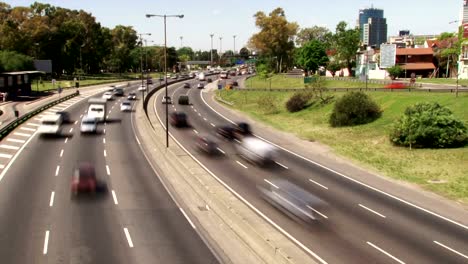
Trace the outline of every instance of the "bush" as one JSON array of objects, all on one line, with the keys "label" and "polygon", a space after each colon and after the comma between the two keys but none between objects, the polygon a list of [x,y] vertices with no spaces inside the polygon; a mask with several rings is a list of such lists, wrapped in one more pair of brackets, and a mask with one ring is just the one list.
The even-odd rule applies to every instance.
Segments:
[{"label": "bush", "polygon": [[257,101],[258,108],[262,110],[264,114],[275,114],[279,112],[278,103],[276,97],[272,95],[268,94],[269,95],[261,96]]},{"label": "bush", "polygon": [[289,112],[297,112],[305,108],[308,102],[311,98],[313,96],[309,93],[303,92],[300,92],[296,93],[292,96],[289,99],[286,103],[286,107]]},{"label": "bush", "polygon": [[362,92],[351,92],[346,94],[342,97],[335,103],[334,108],[329,120],[330,125],[334,127],[345,126],[350,126],[364,124],[369,123],[375,120],[380,117],[382,112],[377,104],[366,94]]},{"label": "bush", "polygon": [[448,108],[441,106],[437,103],[419,103],[415,105],[408,107],[405,111],[404,115],[396,122],[390,135],[390,139],[393,144],[403,146],[408,146],[418,148],[440,148],[457,147],[462,146],[468,143],[467,127],[461,121],[456,119]]},{"label": "bush", "polygon": [[396,66],[393,66],[389,68],[387,68],[387,71],[392,80],[396,79],[398,77],[402,74],[403,70],[399,65],[394,65]]}]

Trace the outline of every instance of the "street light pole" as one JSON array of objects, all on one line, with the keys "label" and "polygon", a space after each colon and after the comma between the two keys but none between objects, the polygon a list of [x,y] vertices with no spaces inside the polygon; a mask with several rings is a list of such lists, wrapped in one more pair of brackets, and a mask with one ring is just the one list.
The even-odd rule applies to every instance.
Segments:
[{"label": "street light pole", "polygon": [[178,37],[180,38],[180,46],[182,49],[183,45],[183,36]]},{"label": "street light pole", "polygon": [[[141,85],[144,86],[144,82],[143,69],[143,53],[141,53],[140,56],[140,61],[141,77]],[[142,38],[143,35],[150,36],[151,36],[151,33],[141,33],[139,34],[141,43],[142,50],[143,48],[144,50],[144,46],[143,44],[144,40],[145,42],[147,41]]]},{"label": "street light pole", "polygon": [[210,65],[212,68],[213,64],[213,38],[214,34],[210,34],[211,42],[210,58]]},{"label": "street light pole", "polygon": [[234,45],[233,51],[233,55],[237,54],[236,53],[236,35],[233,35]]},{"label": "street light pole", "polygon": [[221,66],[221,62],[222,50],[222,38],[224,37],[219,37],[220,43],[219,59],[219,66]]},{"label": "street light pole", "polygon": [[[146,14],[147,19],[148,18],[155,17],[163,17],[164,19],[164,64],[165,94],[165,101],[168,96],[167,81],[167,45],[166,26],[166,18],[169,17],[175,17],[182,18],[185,16],[183,15],[165,15],[167,14],[162,15],[150,14]],[[166,118],[166,146],[168,149],[169,145],[169,138],[168,117],[168,112],[169,110],[167,102],[165,107],[166,113],[165,112]]]}]

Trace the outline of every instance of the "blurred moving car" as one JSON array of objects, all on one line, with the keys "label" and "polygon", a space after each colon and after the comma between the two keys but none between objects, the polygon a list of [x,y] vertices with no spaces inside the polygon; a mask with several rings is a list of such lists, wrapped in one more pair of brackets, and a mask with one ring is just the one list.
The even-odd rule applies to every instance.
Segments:
[{"label": "blurred moving car", "polygon": [[255,164],[262,166],[268,165],[274,162],[277,154],[276,148],[266,142],[255,137],[246,137],[238,144],[236,144],[236,148],[239,154],[245,159]]},{"label": "blurred moving car", "polygon": [[147,81],[148,86],[149,85],[154,83],[153,82],[152,78],[148,78]]},{"label": "blurred moving car", "polygon": [[198,89],[203,89],[204,88],[204,84],[202,83],[198,83],[197,86]]},{"label": "blurred moving car", "polygon": [[222,137],[228,140],[233,140],[235,139],[240,140],[245,137],[248,136],[252,135],[252,132],[249,124],[245,122],[240,122],[234,125],[229,125],[219,126],[217,129],[217,134]]},{"label": "blurred moving car", "polygon": [[237,81],[233,81],[232,84],[232,86],[238,86],[238,82]]},{"label": "blurred moving car", "polygon": [[146,91],[146,86],[144,85],[140,85],[138,89],[138,91]]},{"label": "blurred moving car", "polygon": [[137,98],[137,96],[135,92],[130,92],[128,96],[127,97],[128,100],[136,100]]},{"label": "blurred moving car", "polygon": [[407,85],[405,83],[401,82],[392,82],[392,83],[385,85],[384,88],[391,89],[403,89],[407,88]]},{"label": "blurred moving car", "polygon": [[120,106],[120,110],[123,112],[128,111],[132,111],[132,105],[130,101],[126,100],[122,102]]},{"label": "blurred moving car", "polygon": [[191,88],[191,87],[190,83],[186,82],[186,84],[185,82],[183,88]]},{"label": "blurred moving car", "polygon": [[114,96],[113,92],[110,92],[108,91],[104,93],[102,97],[103,99],[110,100],[114,100]]},{"label": "blurred moving car", "polygon": [[200,151],[205,153],[209,155],[213,155],[219,153],[218,149],[218,145],[214,140],[214,139],[207,135],[197,135],[196,142],[196,148]]},{"label": "blurred moving car", "polygon": [[162,100],[162,104],[172,104],[172,101],[170,96],[163,96]]},{"label": "blurred moving car", "polygon": [[114,88],[113,93],[114,91],[114,95],[119,96],[124,96],[124,92],[123,88]]},{"label": "blurred moving car", "polygon": [[72,194],[76,195],[82,193],[96,192],[97,182],[95,169],[92,164],[87,162],[83,162],[78,165],[78,167],[73,170],[71,189]]},{"label": "blurred moving car", "polygon": [[47,115],[43,117],[42,118],[41,123],[37,131],[41,135],[60,135],[61,131],[61,127],[63,120],[62,121],[62,116],[57,114],[53,114],[55,115]]},{"label": "blurred moving car", "polygon": [[181,105],[188,105],[189,103],[189,96],[187,95],[180,95],[178,99],[178,103]]},{"label": "blurred moving car", "polygon": [[84,116],[82,119],[80,127],[80,131],[82,134],[85,133],[95,133],[97,132],[98,120],[94,117],[88,116]]},{"label": "blurred moving car", "polygon": [[61,116],[63,124],[64,123],[69,123],[71,122],[71,118],[69,113],[65,111],[59,111],[57,112],[56,113],[56,114]]},{"label": "blurred moving car", "polygon": [[187,119],[187,115],[183,112],[172,112],[170,115],[170,124],[176,127],[185,127],[189,126],[188,120]]},{"label": "blurred moving car", "polygon": [[207,83],[211,83],[212,81],[212,79],[211,78],[207,78]]},{"label": "blurred moving car", "polygon": [[257,185],[257,188],[260,192],[263,198],[272,205],[290,217],[294,219],[300,220],[306,223],[315,223],[322,214],[317,213],[319,208],[323,208],[327,205],[321,199],[310,193],[298,186],[282,179],[271,179],[261,185]]}]

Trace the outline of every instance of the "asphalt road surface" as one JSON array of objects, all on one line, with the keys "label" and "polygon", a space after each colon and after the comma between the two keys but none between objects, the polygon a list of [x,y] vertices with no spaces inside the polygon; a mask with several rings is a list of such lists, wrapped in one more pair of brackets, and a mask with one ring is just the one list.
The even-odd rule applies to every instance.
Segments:
[{"label": "asphalt road surface", "polygon": [[[135,139],[130,112],[120,112],[121,96],[107,103],[109,118],[106,124],[99,124],[99,134],[86,136],[79,134],[79,123],[86,110],[86,97],[81,100],[77,100],[72,104],[57,105],[71,114],[73,122],[64,126],[63,136],[43,139],[34,133],[39,121],[34,119],[17,129],[18,133],[11,133],[9,145],[17,144],[15,157],[3,171],[0,185],[0,263],[7,263],[218,263],[217,259],[197,234],[180,209],[172,200],[141,151]],[[72,169],[81,161],[93,162],[99,179],[105,183],[106,189],[95,194],[72,197],[70,190]],[[22,138],[29,134],[28,141]],[[1,152],[9,150],[1,148]],[[10,158],[14,155],[7,154]]]},{"label": "asphalt road surface", "polygon": [[[218,138],[220,156],[211,157],[197,151],[194,140],[198,134],[208,134],[214,136],[216,127],[230,123],[212,110],[205,102],[209,95],[196,88],[197,81],[192,81],[192,88],[188,89],[179,84],[170,86],[169,93],[175,103],[169,106],[170,111],[184,111],[192,127],[180,129],[169,126],[170,133],[197,159],[222,180],[306,247],[320,256],[319,262],[336,263],[468,263],[468,227],[416,208],[386,194],[375,190],[297,156],[280,148],[275,167],[261,168],[246,161],[239,156],[233,143]],[[274,208],[263,200],[255,186],[277,178],[285,179],[302,187],[326,202],[328,206],[321,211],[316,210],[320,218],[315,224],[307,225],[294,220]],[[165,107],[162,103],[162,94],[158,94],[150,111],[156,111],[164,125]],[[191,105],[179,105],[176,100],[180,94],[189,94]]]}]

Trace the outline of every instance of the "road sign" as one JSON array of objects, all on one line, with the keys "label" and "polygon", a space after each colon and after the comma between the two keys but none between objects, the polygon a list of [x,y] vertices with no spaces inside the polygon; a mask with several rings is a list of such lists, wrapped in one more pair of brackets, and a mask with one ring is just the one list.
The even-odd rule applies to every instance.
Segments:
[{"label": "road sign", "polygon": [[380,67],[383,68],[389,68],[395,66],[396,58],[396,44],[382,44],[380,45],[381,53],[381,60]]}]

